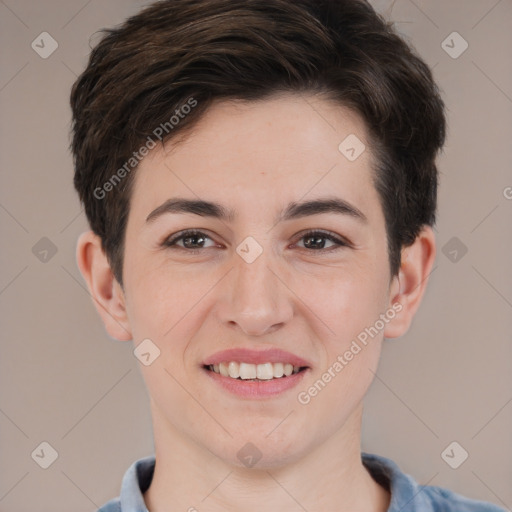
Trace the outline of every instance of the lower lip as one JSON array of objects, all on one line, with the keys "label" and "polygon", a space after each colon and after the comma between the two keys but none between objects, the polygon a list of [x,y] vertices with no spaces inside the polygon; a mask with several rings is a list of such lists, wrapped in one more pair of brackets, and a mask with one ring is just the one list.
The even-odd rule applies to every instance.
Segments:
[{"label": "lower lip", "polygon": [[287,377],[276,378],[268,380],[254,381],[235,379],[229,377],[225,377],[210,370],[203,368],[210,378],[232,394],[245,398],[260,399],[276,396],[298,385],[298,384],[309,370],[309,368]]}]

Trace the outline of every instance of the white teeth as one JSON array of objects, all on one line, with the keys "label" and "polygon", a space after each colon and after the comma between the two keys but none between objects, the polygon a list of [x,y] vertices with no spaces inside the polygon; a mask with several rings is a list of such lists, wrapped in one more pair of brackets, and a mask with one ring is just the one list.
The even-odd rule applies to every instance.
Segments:
[{"label": "white teeth", "polygon": [[233,378],[237,378],[240,376],[239,371],[239,363],[235,362],[231,361],[233,362],[229,362],[228,367],[228,372],[230,377]]},{"label": "white teeth", "polygon": [[257,365],[256,369],[257,371],[257,378],[261,380],[269,380],[273,378],[274,377],[273,372],[273,365],[270,363],[264,363],[266,364],[261,364]]},{"label": "white teeth", "polygon": [[283,376],[284,374],[284,367],[283,363],[274,363],[273,366],[273,375],[275,378],[279,378]]},{"label": "white teeth", "polygon": [[225,377],[230,377],[235,379],[239,378],[243,380],[251,380],[255,379],[262,380],[270,380],[274,378],[280,378],[294,374],[299,372],[300,368],[289,363],[276,363],[252,364],[250,363],[230,361],[231,362],[223,362],[219,364],[209,365],[210,370]]},{"label": "white teeth", "polygon": [[[227,377],[229,376],[228,367],[226,363],[220,363],[219,366],[219,372],[222,376]],[[216,371],[215,368],[215,364],[213,367],[213,371],[217,372]]]},{"label": "white teeth", "polygon": [[252,364],[242,363],[241,362],[239,367],[240,369],[239,374],[240,378],[244,380],[251,379],[255,379],[257,375],[257,372],[256,365]]}]

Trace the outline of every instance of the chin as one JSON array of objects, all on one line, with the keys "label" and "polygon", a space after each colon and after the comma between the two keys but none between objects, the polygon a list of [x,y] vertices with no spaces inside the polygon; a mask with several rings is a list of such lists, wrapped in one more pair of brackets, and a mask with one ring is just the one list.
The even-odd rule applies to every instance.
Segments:
[{"label": "chin", "polygon": [[[293,435],[284,431],[278,436],[275,432],[269,435],[267,430],[266,434],[256,433],[252,434],[249,428],[243,435],[235,436],[226,441],[225,449],[211,451],[224,460],[227,464],[256,471],[259,470],[280,468],[292,464],[300,459],[307,451],[307,447],[303,435]],[[229,453],[229,457],[225,456]]]}]

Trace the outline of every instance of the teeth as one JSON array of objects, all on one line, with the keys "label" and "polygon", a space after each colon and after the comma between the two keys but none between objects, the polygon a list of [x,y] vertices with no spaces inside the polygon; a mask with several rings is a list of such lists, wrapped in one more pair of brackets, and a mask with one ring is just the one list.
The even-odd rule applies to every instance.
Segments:
[{"label": "teeth", "polygon": [[275,378],[279,378],[283,376],[284,374],[284,367],[283,363],[274,363],[273,366],[273,375]]},{"label": "teeth", "polygon": [[250,379],[255,379],[257,375],[257,369],[255,365],[254,364],[240,363],[239,367],[240,369],[239,375],[241,379],[245,380]]},{"label": "teeth", "polygon": [[228,367],[228,369],[229,377],[233,378],[237,378],[240,376],[239,369],[239,363],[235,362],[231,361],[233,362],[229,362]]},{"label": "teeth", "polygon": [[273,372],[273,365],[270,363],[266,363],[264,364],[260,364],[256,366],[256,368],[257,378],[261,380],[269,380],[273,378],[274,377]]},{"label": "teeth", "polygon": [[[226,363],[220,363],[219,366],[219,372],[222,376],[227,377],[229,376],[228,367]],[[215,364],[212,369],[213,371],[217,373],[217,371],[215,368]]]},{"label": "teeth", "polygon": [[299,372],[300,368],[289,363],[278,363],[250,364],[250,363],[230,361],[208,366],[210,370],[225,377],[230,377],[235,379],[239,378],[243,380],[270,380],[274,378],[280,378],[294,374]]}]

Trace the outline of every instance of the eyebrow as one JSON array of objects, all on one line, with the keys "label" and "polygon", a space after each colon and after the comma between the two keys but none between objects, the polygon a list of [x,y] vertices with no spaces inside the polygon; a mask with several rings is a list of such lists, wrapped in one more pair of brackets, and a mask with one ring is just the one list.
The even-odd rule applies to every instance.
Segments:
[{"label": "eyebrow", "polygon": [[[336,197],[327,197],[301,202],[291,202],[281,211],[276,220],[276,223],[324,213],[331,213],[350,216],[363,223],[368,223],[366,216],[356,207],[343,199]],[[209,201],[188,199],[179,197],[169,199],[152,211],[146,218],[146,223],[149,223],[164,214],[192,214],[204,217],[210,217],[229,222],[233,222],[236,217],[236,212],[218,203]]]}]

